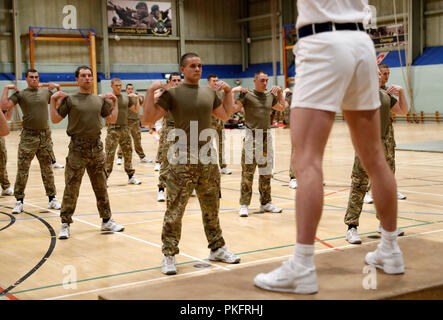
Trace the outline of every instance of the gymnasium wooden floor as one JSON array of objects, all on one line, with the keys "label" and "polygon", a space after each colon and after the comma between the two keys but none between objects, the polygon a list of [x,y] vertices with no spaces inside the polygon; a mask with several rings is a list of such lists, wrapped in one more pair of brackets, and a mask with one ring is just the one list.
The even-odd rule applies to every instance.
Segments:
[{"label": "gymnasium wooden floor", "polygon": [[[276,160],[272,185],[273,203],[285,210],[280,214],[250,214],[258,209],[259,201],[256,173],[249,218],[238,217],[241,166],[237,164],[229,165],[233,175],[222,175],[222,195],[220,213],[221,224],[228,247],[243,260],[238,266],[207,262],[208,251],[202,225],[198,200],[191,197],[184,217],[180,253],[176,256],[178,272],[177,276],[166,276],[161,273],[161,230],[165,203],[156,202],[158,176],[153,164],[140,164],[136,154],[133,161],[137,178],[143,182],[140,186],[129,185],[122,166],[115,165],[109,181],[109,192],[114,219],[125,226],[125,232],[113,234],[101,234],[95,199],[88,177],[84,177],[71,231],[71,239],[57,240],[60,225],[59,212],[47,209],[47,202],[37,160],[32,162],[25,200],[25,212],[18,215],[12,215],[11,210],[15,202],[14,196],[0,197],[0,292],[8,288],[8,295],[0,296],[1,299],[40,300],[79,299],[94,300],[100,295],[116,289],[151,283],[155,284],[179,282],[183,279],[201,277],[216,272],[223,272],[272,261],[282,261],[292,254],[295,237],[294,190],[288,188],[290,147],[289,130],[278,127],[275,131]],[[438,244],[443,242],[443,158],[441,153],[396,151],[398,189],[408,197],[399,202],[398,224],[406,233],[405,239],[424,237]],[[336,249],[359,250],[362,246],[348,244],[345,239],[346,227],[343,222],[349,194],[350,178],[354,155],[347,128],[343,122],[336,122],[327,147],[324,164],[325,180],[325,203],[322,221],[318,230],[316,246],[317,254]],[[395,123],[396,143],[439,140],[443,135],[443,126],[439,124],[417,124]],[[375,217],[374,206],[365,204],[361,218],[359,231],[365,244],[376,243],[378,222]],[[13,187],[15,180],[19,132],[15,131],[5,138],[8,151],[8,174]],[[64,164],[69,140],[64,129],[53,129],[54,150],[58,161]],[[142,132],[143,148],[151,160],[155,157],[158,142],[152,134]],[[64,169],[54,169],[58,196],[61,201],[64,188]],[[242,133],[241,129],[226,132],[228,138]],[[230,155],[238,157],[239,149],[232,147]],[[220,291],[218,299],[229,299]],[[412,261],[413,257],[406,257],[406,261]],[[103,141],[106,135],[105,129],[102,134]]]}]

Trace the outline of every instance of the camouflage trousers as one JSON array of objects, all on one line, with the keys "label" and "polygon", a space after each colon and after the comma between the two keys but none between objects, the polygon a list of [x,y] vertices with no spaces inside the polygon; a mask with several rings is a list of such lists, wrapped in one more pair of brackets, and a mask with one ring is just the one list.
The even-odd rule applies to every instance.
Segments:
[{"label": "camouflage trousers", "polygon": [[24,198],[25,194],[24,193],[28,179],[30,166],[33,159],[36,156],[39,162],[43,182],[47,197],[56,195],[56,189],[55,185],[52,165],[53,159],[51,134],[50,133],[50,129],[40,130],[33,130],[24,128],[21,133],[18,149],[17,174],[14,189],[14,195],[17,199]]},{"label": "camouflage trousers", "polygon": [[270,134],[264,133],[262,139],[251,130],[247,129],[246,131],[246,135],[243,141],[242,157],[241,161],[242,165],[241,188],[240,205],[250,205],[252,196],[252,190],[254,174],[257,167],[259,172],[259,183],[260,203],[264,205],[272,201],[271,196],[271,182],[273,162],[273,151],[272,142]]},{"label": "camouflage trousers", "polygon": [[86,139],[72,138],[69,147],[69,152],[66,159],[65,174],[65,186],[60,214],[62,223],[73,223],[72,217],[75,211],[81,183],[86,169],[96,198],[98,211],[101,218],[106,219],[111,217],[111,212],[109,199],[107,191],[105,168],[105,155],[103,151],[103,144],[99,138],[95,139]]},{"label": "camouflage trousers", "polygon": [[[364,196],[369,190],[369,177],[357,155],[355,159],[351,177],[351,189],[346,213],[344,219],[345,224],[350,225],[359,225],[359,220],[363,205]],[[394,162],[395,155],[392,151],[396,149],[392,145],[394,140],[387,137],[381,141],[384,149],[386,160],[392,171],[395,172],[395,160]],[[376,214],[377,219],[379,219],[378,211]]]},{"label": "camouflage trousers", "polygon": [[296,177],[293,165],[293,156],[294,158],[293,149],[291,145],[291,151],[290,164],[289,173],[290,179],[295,179]]},{"label": "camouflage trousers", "polygon": [[128,126],[121,126],[110,124],[108,128],[105,144],[106,160],[105,162],[106,174],[108,178],[113,170],[113,166],[117,147],[119,144],[123,152],[124,166],[125,172],[131,177],[135,172],[132,166],[132,144]]},{"label": "camouflage trousers", "polygon": [[169,161],[168,163],[167,155],[169,147],[175,142],[169,140],[168,142],[167,137],[170,131],[176,127],[170,123],[168,123],[164,120],[162,124],[162,128],[160,132],[160,136],[157,157],[156,162],[161,164],[160,167],[158,188],[166,188],[166,175],[168,171]]},{"label": "camouflage trousers", "polygon": [[287,108],[283,111],[284,115],[284,122],[287,126],[288,129],[290,126],[290,116],[291,108],[289,107]]},{"label": "camouflage trousers", "polygon": [[208,248],[213,249],[217,249],[225,245],[218,216],[219,210],[220,172],[217,164],[171,164],[169,167],[166,181],[167,187],[167,208],[164,218],[162,234],[162,251],[164,255],[172,256],[179,253],[178,245],[181,237],[182,221],[186,206],[193,190],[196,190],[201,209],[204,229],[208,243]]},{"label": "camouflage trousers", "polygon": [[[141,139],[141,133],[138,119],[128,119],[128,126],[133,142],[134,146],[134,150],[140,158],[141,159],[145,158],[145,154],[142,146]],[[119,144],[118,151],[118,158],[122,158],[123,156],[122,150],[120,145]]]},{"label": "camouflage trousers", "polygon": [[227,167],[224,157],[224,144],[225,138],[224,123],[222,120],[216,119],[217,120],[213,122],[213,129],[217,130],[218,138],[218,150],[219,165],[221,169]]},{"label": "camouflage trousers", "polygon": [[6,168],[7,162],[7,151],[5,143],[5,139],[4,137],[0,137],[0,184],[3,190],[4,190],[10,187],[10,183],[8,178],[7,167]]}]

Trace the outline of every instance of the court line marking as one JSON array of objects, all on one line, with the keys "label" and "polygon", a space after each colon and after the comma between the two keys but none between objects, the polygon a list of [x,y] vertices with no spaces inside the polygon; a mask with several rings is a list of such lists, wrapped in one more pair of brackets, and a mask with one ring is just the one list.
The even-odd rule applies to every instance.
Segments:
[{"label": "court line marking", "polygon": [[[94,293],[100,291],[115,289],[129,286],[152,282],[165,279],[165,277],[160,277],[162,278],[157,278],[135,282],[128,283],[114,286],[99,288],[75,293],[66,295],[52,297],[43,299],[44,300],[54,300],[61,299],[84,294]],[[243,263],[236,265],[231,265],[230,269],[254,263],[265,262],[285,258],[292,257],[292,255],[286,255],[284,256],[274,257],[270,258],[257,260]],[[443,228],[438,230],[430,231],[412,235],[399,237],[398,239],[401,239],[415,237],[422,235],[440,232],[443,232]],[[192,274],[207,272],[213,272],[214,268],[210,270],[203,270],[182,274],[166,277],[169,278],[177,278]],[[353,245],[348,245],[342,246],[334,248],[340,249],[349,248],[360,248],[357,246]],[[333,250],[331,247],[326,249],[316,250],[315,254],[327,252]],[[378,240],[362,243],[362,245],[366,245],[376,243],[380,241]]]},{"label": "court line marking", "polygon": [[210,272],[210,270],[198,270],[200,271],[195,271],[186,273],[179,275],[173,275],[165,277],[153,279],[145,280],[134,282],[117,285],[109,287],[101,288],[94,289],[77,293],[70,294],[59,296],[42,299],[45,300],[55,300],[67,298],[84,294],[94,293],[105,290],[115,289],[147,283],[160,280],[170,279],[182,276],[189,275],[206,272]]},{"label": "court line marking", "polygon": [[[247,262],[243,262],[237,265],[233,265],[229,268],[233,269],[242,266],[250,264],[265,262],[287,258],[294,256],[292,254],[290,255],[285,255],[281,256],[262,259]],[[435,230],[423,232],[415,234],[402,236],[397,238],[399,240],[407,238],[412,238],[428,234],[443,232],[443,229],[437,229],[439,230]],[[334,247],[335,249],[358,248],[361,246],[363,246],[375,243],[380,242],[380,240],[374,240],[372,241],[364,242],[359,245],[359,246],[355,245],[352,244]],[[327,249],[323,249],[315,250],[315,254],[320,253],[328,252],[334,250],[333,248],[326,248]]]},{"label": "court line marking", "polygon": [[[132,236],[126,234],[121,232],[116,232],[115,235],[119,235],[127,238],[153,246],[161,249],[161,245]],[[179,255],[202,262],[208,263],[211,265],[224,270],[229,270],[228,268],[220,266],[192,256],[181,252],[180,251]],[[100,226],[81,219],[75,218],[72,219],[94,227],[98,229],[102,228]],[[34,207],[41,208],[43,208],[42,207],[29,203],[30,202],[25,202],[25,203]],[[48,211],[55,213],[55,211],[48,209]]]}]

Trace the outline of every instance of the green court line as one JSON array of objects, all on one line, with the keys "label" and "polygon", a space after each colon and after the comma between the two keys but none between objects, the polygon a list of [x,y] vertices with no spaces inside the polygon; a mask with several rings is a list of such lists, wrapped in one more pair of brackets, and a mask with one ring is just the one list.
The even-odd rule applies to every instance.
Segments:
[{"label": "green court line", "polygon": [[[422,223],[426,223],[429,221],[417,220],[419,219],[408,218],[399,216],[396,218],[406,220],[410,220]],[[336,205],[324,204],[325,207],[330,207],[342,210],[346,210],[348,208]],[[278,196],[274,196],[274,195],[271,197],[286,200],[294,200],[295,202],[295,199],[286,197]],[[376,214],[376,212],[371,210],[372,211],[366,210],[362,210],[362,212],[374,214]],[[226,188],[224,187],[220,189],[223,189],[233,191],[239,191],[241,190],[229,188]],[[252,193],[259,196],[259,193],[255,192]]]},{"label": "green court line", "polygon": [[[131,274],[154,270],[162,268],[160,267],[155,267],[114,274],[79,280],[70,283],[80,283],[84,282],[97,280],[114,277]],[[0,296],[17,295],[17,294],[57,287],[63,286],[63,283],[51,285],[19,291],[11,292],[4,294],[0,295]],[[292,247],[296,244],[289,244],[286,245],[261,249],[239,253],[236,255],[241,255],[274,250],[284,248]],[[421,223],[419,224],[403,227],[401,228],[403,229],[425,225],[435,223],[411,218],[401,217],[397,217],[400,219],[409,220],[419,222]],[[315,242],[323,241],[324,242],[342,239],[346,238],[344,235],[339,237],[316,240]],[[346,210],[346,208],[340,206],[324,204],[326,206],[343,210]],[[180,263],[175,264],[178,265],[184,265],[193,263],[198,262],[197,260]],[[295,199],[286,197],[278,196],[274,196],[272,197],[287,200],[295,200]],[[376,213],[373,211],[362,210],[362,212],[374,214]],[[239,191],[238,189],[222,188],[222,189],[234,191]],[[361,233],[361,235],[364,235],[376,233],[377,232],[369,232],[365,233]],[[259,193],[254,192],[255,195]],[[443,222],[442,220],[437,222]]]},{"label": "green court line", "polygon": [[[137,270],[114,274],[84,279],[76,281],[71,282],[70,284],[79,283],[90,281],[99,280],[107,278],[122,276],[132,274],[148,271],[156,270],[162,268],[159,266],[155,267]],[[0,296],[16,295],[22,293],[30,292],[63,286],[63,283],[45,286],[13,292],[8,292],[10,293],[0,295]],[[255,250],[236,253],[236,255],[241,255],[250,254],[267,251],[285,248],[292,247],[296,244],[289,244],[287,245],[279,246]],[[347,237],[345,236],[323,239],[316,240],[315,242],[324,242],[343,239]],[[402,227],[404,229],[421,226],[423,225],[434,224],[434,222],[426,222],[424,223]],[[200,262],[199,260],[195,260],[176,264],[177,266],[181,265],[185,265],[193,263]],[[360,235],[365,235],[377,233],[378,232],[368,232],[364,233],[360,233]]]}]

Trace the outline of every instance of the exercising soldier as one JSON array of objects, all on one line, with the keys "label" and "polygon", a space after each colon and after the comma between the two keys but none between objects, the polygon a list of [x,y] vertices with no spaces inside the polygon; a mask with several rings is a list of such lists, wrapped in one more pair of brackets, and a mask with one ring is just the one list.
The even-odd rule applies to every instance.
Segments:
[{"label": "exercising soldier", "polygon": [[[22,132],[18,149],[17,174],[14,189],[14,195],[17,200],[15,206],[12,211],[13,214],[23,213],[24,207],[23,203],[25,195],[24,193],[28,179],[30,166],[33,159],[36,156],[39,162],[43,182],[49,201],[48,208],[59,210],[61,205],[59,201],[55,198],[56,194],[52,164],[53,160],[51,133],[49,126],[48,115],[48,104],[52,95],[52,89],[60,90],[60,85],[53,83],[49,84],[48,88],[39,88],[39,74],[37,70],[33,69],[28,69],[25,74],[25,79],[28,85],[26,89],[19,91],[15,85],[8,85],[4,89],[1,101],[4,110],[8,110],[13,108],[15,104],[19,104],[23,114]],[[8,90],[14,90],[17,91],[8,98]]]},{"label": "exercising soldier", "polygon": [[[389,156],[387,158],[388,164],[395,175],[395,150],[396,144],[394,134],[393,120],[391,116],[390,118],[389,125],[387,130],[386,142]],[[388,65],[381,62],[378,66],[381,73],[381,89],[388,90],[386,85],[389,79],[390,73],[390,69]],[[373,199],[371,194],[369,190],[368,191],[364,198],[364,203],[373,203]],[[400,200],[405,200],[407,197],[403,194],[397,190],[397,198]],[[369,184],[369,189],[371,186]]]},{"label": "exercising soldier", "polygon": [[[291,105],[292,95],[292,91],[288,88],[286,88],[283,92],[284,97],[285,101],[285,106],[286,104],[287,109],[285,109],[284,114],[286,126],[286,128],[290,128],[290,110],[292,110],[288,107]],[[289,175],[290,180],[289,184],[289,188],[294,189],[298,188],[297,187],[297,183],[292,161],[293,155],[293,148],[291,148],[290,164]]]},{"label": "exercising soldier", "polygon": [[[213,115],[212,120],[212,124],[213,128],[217,131],[218,137],[218,148],[219,162],[220,170],[221,174],[226,174],[228,175],[233,173],[227,166],[225,162],[224,155],[224,144],[225,138],[224,125],[224,121],[216,118]],[[215,74],[210,74],[207,78],[209,86],[214,89],[218,81],[218,76]],[[222,100],[223,94],[221,91],[215,92]]]},{"label": "exercising soldier", "polygon": [[[388,88],[384,86],[382,73],[380,71],[382,70],[379,66],[379,94],[381,103],[380,112],[381,133],[382,143],[384,150],[386,160],[392,171],[394,172],[393,166],[392,143],[389,126],[391,125],[391,113],[400,114],[406,114],[408,111],[408,104],[402,87],[393,85]],[[351,190],[349,197],[348,205],[344,221],[348,228],[346,239],[350,244],[361,244],[361,239],[357,231],[365,194],[368,190],[369,178],[358,156],[356,154],[351,179],[352,179]],[[397,236],[403,236],[405,232],[397,227]],[[378,211],[375,216],[380,220]],[[394,95],[399,97],[398,102]],[[378,230],[381,234],[381,225]]]},{"label": "exercising soldier", "polygon": [[106,162],[106,170],[107,178],[109,178],[113,168],[113,164],[117,147],[119,144],[122,150],[124,161],[124,168],[128,176],[128,184],[133,184],[138,185],[142,183],[134,177],[135,171],[132,166],[132,145],[130,133],[128,126],[128,110],[131,110],[138,114],[140,105],[137,103],[138,99],[136,94],[132,93],[127,96],[121,94],[122,85],[121,79],[115,78],[111,80],[111,86],[113,93],[118,99],[118,117],[116,123],[109,123],[107,133],[105,144]]},{"label": "exercising soldier", "polygon": [[[12,196],[14,193],[13,189],[10,187],[10,183],[8,178],[7,169],[6,164],[7,166],[7,150],[6,148],[4,134],[0,135],[0,184],[2,188],[1,196]],[[2,132],[6,129],[9,134],[9,130],[6,121],[12,119],[13,109],[8,109],[10,110],[0,112],[0,121]]]},{"label": "exercising soldier", "polygon": [[[158,147],[157,160],[160,166],[157,201],[161,202],[165,201],[166,175],[168,167],[168,163],[167,154],[169,148],[173,143],[167,139],[169,132],[174,129],[174,120],[172,114],[169,112],[167,112],[162,121],[162,127],[160,131],[159,145]],[[175,72],[170,74],[169,78],[166,85],[169,89],[180,85],[182,81],[180,73]]]},{"label": "exercising soldier", "polygon": [[[70,225],[73,221],[72,217],[75,210],[82,178],[86,169],[96,198],[99,214],[102,219],[101,231],[123,232],[124,227],[115,223],[112,217],[106,183],[105,164],[105,155],[103,151],[103,144],[100,138],[102,126],[101,117],[109,123],[116,123],[118,116],[118,98],[112,93],[100,96],[92,94],[93,73],[88,66],[79,66],[75,72],[75,77],[79,87],[79,92],[72,95],[59,91],[51,97],[50,109],[52,123],[58,123],[68,116],[68,122],[67,133],[71,138],[68,155],[66,159],[65,178],[65,187],[60,215],[62,224],[59,234],[59,239],[66,239],[70,237]],[[60,106],[56,107],[57,101],[62,99]],[[113,100],[111,104],[108,99]]]},{"label": "exercising soldier", "polygon": [[268,212],[279,213],[283,211],[271,203],[271,181],[273,162],[273,153],[272,140],[270,132],[270,114],[272,109],[279,111],[283,111],[286,107],[284,98],[281,87],[273,86],[270,91],[266,90],[268,82],[268,76],[265,72],[260,70],[255,73],[254,80],[255,87],[253,91],[240,87],[233,88],[233,95],[237,92],[241,92],[240,96],[235,102],[236,105],[235,112],[243,108],[245,112],[246,135],[243,142],[242,159],[242,168],[241,191],[239,217],[248,217],[248,206],[250,205],[252,194],[252,188],[254,173],[257,166],[259,167],[260,213]]},{"label": "exercising soldier", "polygon": [[[140,163],[151,163],[152,160],[146,157],[142,146],[141,142],[140,121],[138,112],[133,111],[131,107],[128,111],[128,126],[133,142],[135,151],[140,158]],[[136,103],[135,110],[140,110],[140,104],[143,100],[143,96],[138,94],[134,92],[134,86],[131,84],[126,84],[126,93],[128,96],[134,93],[137,97],[137,101]],[[120,145],[118,147],[118,158],[116,162],[119,165],[123,163],[122,158],[123,156]]]},{"label": "exercising soldier", "polygon": [[[209,260],[230,263],[238,263],[240,258],[231,253],[226,246],[223,238],[218,215],[219,209],[220,173],[213,148],[211,151],[211,161],[206,162],[207,158],[198,156],[204,145],[210,145],[211,141],[198,141],[201,133],[211,133],[211,115],[226,121],[233,112],[231,88],[224,82],[218,81],[215,91],[224,90],[224,97],[221,101],[212,88],[199,86],[202,72],[202,65],[199,56],[194,53],[187,53],[180,58],[180,70],[184,76],[184,84],[173,88],[168,88],[160,81],[156,81],[148,88],[143,106],[145,122],[152,123],[171,112],[173,117],[178,141],[170,149],[177,152],[168,152],[169,169],[166,177],[167,193],[167,208],[164,218],[162,236],[162,251],[164,255],[162,265],[162,272],[167,275],[176,274],[175,255],[179,253],[178,245],[181,235],[182,218],[189,198],[195,187],[202,211],[205,232],[210,250]],[[154,93],[159,87],[165,90],[156,103],[154,101]]]}]

